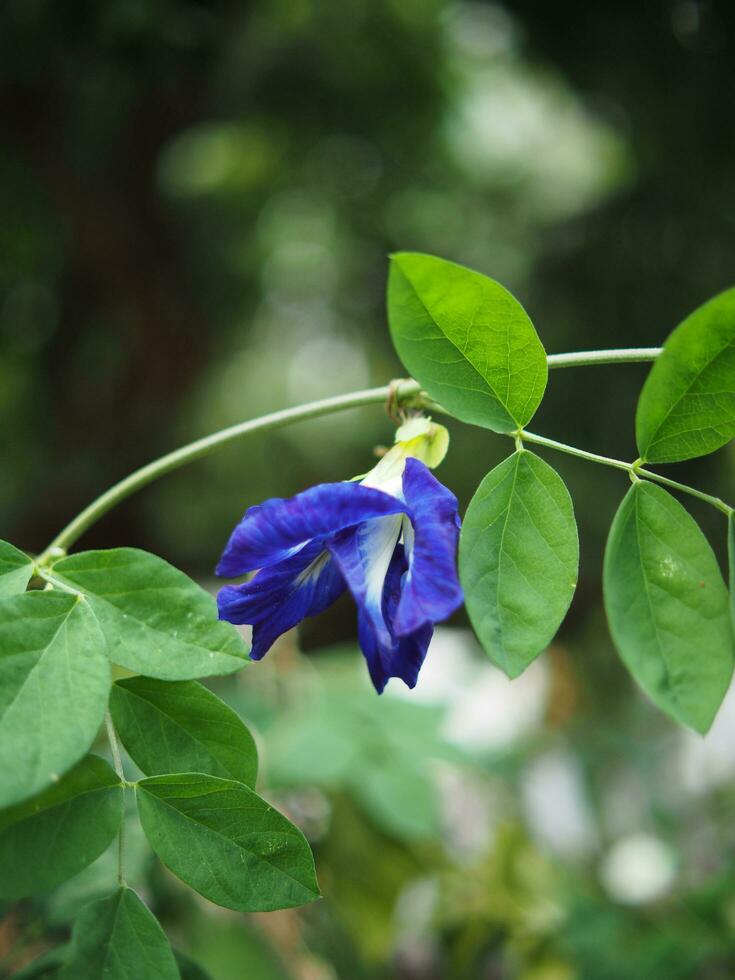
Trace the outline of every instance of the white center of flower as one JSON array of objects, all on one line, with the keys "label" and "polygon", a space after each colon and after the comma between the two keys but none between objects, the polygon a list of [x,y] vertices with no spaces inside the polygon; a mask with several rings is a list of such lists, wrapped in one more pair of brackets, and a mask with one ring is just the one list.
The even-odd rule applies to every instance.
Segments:
[{"label": "white center of flower", "polygon": [[384,581],[400,534],[403,516],[399,514],[376,518],[366,522],[359,528],[359,547],[365,558],[366,604],[382,619],[382,600]]}]

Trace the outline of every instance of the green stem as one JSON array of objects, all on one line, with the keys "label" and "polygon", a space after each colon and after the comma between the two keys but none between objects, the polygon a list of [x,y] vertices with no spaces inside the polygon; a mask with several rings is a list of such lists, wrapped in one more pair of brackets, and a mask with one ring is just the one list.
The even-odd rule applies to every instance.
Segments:
[{"label": "green stem", "polygon": [[640,477],[657,482],[660,484],[690,495],[699,499],[713,506],[721,511],[729,517],[735,513],[734,509],[720,498],[708,494],[686,485],[660,475],[652,471],[636,466],[634,472]]},{"label": "green stem", "polygon": [[587,351],[547,355],[547,361],[550,369],[605,364],[634,363],[654,361],[660,354],[663,348],[632,348],[628,349]]},{"label": "green stem", "polygon": [[83,592],[74,588],[70,585],[54,576],[48,568],[37,563],[36,574],[52,587],[76,596],[80,599],[87,598]]},{"label": "green stem", "polygon": [[[171,452],[137,470],[113,486],[89,505],[62,530],[38,559],[38,564],[42,565],[57,554],[64,553],[83,533],[106,513],[127,497],[162,476],[190,462],[207,456],[216,449],[250,434],[277,429],[292,423],[306,420],[348,409],[387,401],[391,388],[387,385],[317,401],[272,413],[228,427]],[[400,386],[398,394],[401,402],[421,392],[416,381],[407,381]]]},{"label": "green stem", "polygon": [[[388,385],[324,399],[273,413],[228,427],[167,454],[137,470],[110,488],[76,516],[56,537],[38,559],[40,566],[65,553],[85,531],[116,505],[138,490],[162,476],[188,463],[206,456],[218,448],[253,433],[269,431],[297,422],[349,409],[387,401],[391,396],[399,403],[421,394],[420,384],[408,379],[396,389]],[[549,368],[558,368],[598,364],[648,361],[656,359],[661,348],[643,348],[566,353],[547,356]],[[441,411],[441,407],[431,403],[431,408]]]},{"label": "green stem", "polygon": [[626,471],[633,478],[643,478],[663,485],[701,500],[717,508],[728,516],[732,515],[735,510],[719,498],[705,493],[689,486],[670,479],[657,473],[640,467],[637,462],[631,463],[582,450],[558,441],[523,430],[519,433],[510,434],[517,439],[519,435],[523,441],[558,451],[595,463]]},{"label": "green stem", "polygon": [[627,471],[632,472],[633,466],[627,462],[586,451],[546,437],[532,433],[526,430],[522,430],[517,434],[524,441],[568,454],[595,463]]},{"label": "green stem", "polygon": [[[124,787],[128,785],[125,776],[117,737],[109,710],[105,713],[105,722],[106,730],[112,754],[115,771]],[[125,884],[124,871],[124,852],[125,848],[124,837],[124,823],[125,815],[123,814],[118,834],[118,880],[121,885]]]}]

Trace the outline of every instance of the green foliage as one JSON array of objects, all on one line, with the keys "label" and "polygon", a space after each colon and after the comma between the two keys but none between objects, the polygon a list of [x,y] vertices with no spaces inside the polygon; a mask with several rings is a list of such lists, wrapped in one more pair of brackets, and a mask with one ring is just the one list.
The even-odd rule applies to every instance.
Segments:
[{"label": "green foliage", "polygon": [[0,865],[3,869],[0,885],[0,898],[13,899],[44,892],[76,874],[95,860],[106,849],[117,833],[122,817],[122,789],[119,778],[105,761],[90,754],[82,760],[57,783],[33,799],[0,812]]},{"label": "green foliage", "polygon": [[130,756],[144,773],[151,776],[173,773],[198,772],[235,780],[254,788],[257,771],[257,751],[252,736],[235,712],[210,691],[195,681],[168,682],[144,677],[135,677],[116,682],[111,691],[110,710],[118,733]]},{"label": "green foliage", "polygon": [[436,793],[431,781],[421,765],[411,765],[406,751],[384,756],[381,761],[372,761],[369,756],[365,765],[361,759],[352,773],[348,783],[357,803],[372,819],[377,825],[383,827],[389,835],[400,840],[417,841],[438,838],[440,823]]},{"label": "green foliage", "polygon": [[735,437],[735,289],[730,289],[701,306],[677,327],[665,343],[663,352],[654,365],[641,393],[636,420],[637,443],[641,458],[651,462],[671,462],[689,459],[713,452]]},{"label": "green foliage", "polygon": [[499,284],[481,274],[433,256],[411,253],[400,253],[392,257],[388,288],[388,314],[393,342],[404,365],[430,395],[461,420],[507,434],[529,423],[543,398],[547,377],[546,353],[529,318],[515,298]]},{"label": "green foliage", "polygon": [[376,699],[370,690],[356,690],[351,674],[344,675],[337,667],[340,651],[339,647],[318,657],[319,694],[300,698],[299,706],[277,720],[270,733],[268,774],[273,785],[288,787],[306,784],[349,795],[360,810],[384,835],[406,842],[439,838],[440,833],[439,802],[431,772],[437,760],[457,760],[459,753],[450,750],[440,735],[441,713],[434,708],[401,699]]},{"label": "green foliage", "polygon": [[[218,620],[214,599],[184,574],[153,554],[131,548],[87,552],[55,559],[86,524],[129,491],[125,480],[64,530],[37,560],[0,541],[0,807],[0,898],[34,897],[64,882],[51,918],[109,891],[111,868],[124,883],[122,828],[124,787],[135,787],[139,822],[134,825],[173,874],[211,902],[244,913],[290,908],[319,898],[313,856],[303,832],[254,792],[259,762],[253,737],[234,711],[194,678],[235,672],[250,660],[238,630]],[[392,258],[388,295],[390,328],[400,357],[427,394],[458,419],[514,436],[517,451],[485,476],[470,502],[461,531],[459,563],[469,616],[490,659],[513,679],[550,643],[572,600],[578,576],[579,544],[572,500],[559,474],[523,445],[535,442],[627,471],[634,482],[613,523],[604,560],[605,603],[614,640],[630,672],[660,708],[699,732],[708,730],[732,678],[735,616],[735,533],[732,510],[717,498],[624,463],[523,432],[545,395],[547,358],[530,319],[508,291],[479,273],[428,255],[401,252]],[[301,701],[271,733],[270,775],[276,786],[316,787],[333,795],[334,812],[349,812],[363,839],[431,854],[443,835],[434,764],[467,760],[441,740],[439,710],[361,695],[325,673],[318,696]],[[735,290],[702,307],[673,333],[641,394],[636,427],[641,456],[657,463],[711,453],[735,434]],[[207,977],[195,963],[172,951],[156,919],[123,883],[113,894],[80,908],[70,945],[36,961],[27,976],[134,980]],[[730,597],[712,551],[694,521],[670,494],[642,474],[713,504],[729,517]],[[89,751],[110,696],[107,729],[116,771]],[[117,736],[146,777],[134,784],[125,780]],[[370,951],[385,941],[392,913],[388,908],[363,946]],[[396,899],[414,866],[411,859],[385,877]],[[353,909],[375,908],[360,886],[343,892]],[[110,662],[138,673],[110,686]],[[173,455],[179,460],[201,454],[202,441]],[[305,822],[322,819],[318,791],[315,811],[304,806]],[[46,581],[45,591],[24,592],[34,575]],[[432,464],[443,458],[448,438],[444,429]],[[118,832],[121,845],[111,863],[109,846]],[[543,964],[553,971],[562,962],[552,954]],[[151,467],[171,468],[169,456]],[[373,862],[372,844],[361,858]],[[346,398],[362,404],[363,392]]]},{"label": "green foliage", "polygon": [[23,593],[33,573],[33,562],[29,557],[9,543],[4,541],[0,541],[0,598],[11,595]]},{"label": "green foliage", "polygon": [[[121,853],[118,839],[114,840],[99,858],[78,874],[58,886],[44,901],[47,918],[52,928],[56,930],[72,922],[84,907],[109,895],[119,882]],[[134,889],[145,889],[150,874],[156,869],[156,862],[141,827],[134,804],[133,794],[125,791],[125,815],[119,831],[123,838],[122,856],[123,860],[122,872],[127,884]]]},{"label": "green foliage", "polygon": [[247,662],[247,650],[237,631],[229,623],[218,622],[214,599],[183,573],[155,555],[131,547],[110,550],[83,552],[61,560],[53,566],[53,576],[61,583],[86,594],[107,640],[110,659],[115,663],[142,674],[167,680],[182,680],[237,671]]},{"label": "green foliage", "polygon": [[605,605],[614,641],[630,672],[657,705],[676,719],[702,733],[708,731],[730,683],[733,666],[733,641],[726,588],[713,552],[692,517],[665,489],[641,480],[630,488],[614,519],[605,553],[604,572]]},{"label": "green foliage", "polygon": [[137,784],[138,807],[143,828],[153,849],[170,870],[206,898],[225,907],[245,912],[266,911],[303,904],[319,897],[312,855],[303,833],[244,784],[201,774],[191,773],[146,778]]},{"label": "green foliage", "polygon": [[198,964],[188,956],[178,950],[174,950],[174,957],[180,973],[181,980],[211,980],[211,976]]},{"label": "green foliage", "polygon": [[[508,284],[527,301],[550,350],[654,342],[647,332],[722,278],[732,241],[733,142],[727,135],[734,71],[729,4],[573,4],[555,29],[544,4],[369,3],[175,4],[56,4],[9,0],[0,14],[6,132],[2,152],[0,427],[7,438],[0,504],[6,530],[23,528],[18,544],[31,549],[54,514],[191,430],[201,433],[269,408],[362,385],[367,372],[380,377],[391,356],[376,325],[379,256],[396,241],[450,254]],[[482,788],[492,796],[493,871],[483,875],[484,855],[442,853],[398,875],[410,855],[414,814],[405,788],[413,778],[427,786],[431,751],[420,743],[430,724],[375,697],[375,711],[353,703],[339,722],[328,698],[307,720],[299,713],[317,671],[290,652],[221,687],[234,698],[268,694],[285,722],[298,713],[309,743],[292,731],[290,807],[308,822],[325,799],[298,779],[319,774],[337,786],[320,852],[341,848],[324,875],[335,907],[314,909],[280,933],[290,973],[364,979],[411,971],[463,980],[487,975],[542,980],[688,980],[734,975],[729,790],[686,801],[680,781],[655,797],[665,742],[692,746],[629,691],[598,633],[595,555],[617,481],[615,474],[590,475],[574,462],[568,469],[589,559],[584,594],[550,668],[553,731],[543,730]],[[299,428],[269,445],[259,439],[149,490],[97,539],[127,529],[207,575],[231,514],[247,503],[352,471],[363,448],[385,439],[377,409]],[[604,845],[592,859],[555,867],[527,840],[513,848],[495,826],[499,812],[510,819],[537,753],[555,746],[583,755]],[[636,368],[558,375],[548,424],[574,444],[594,438],[613,455],[628,454]],[[682,874],[672,896],[631,908],[607,899],[593,871],[614,834],[635,825],[638,800],[646,828],[659,822],[681,862]],[[185,909],[194,907],[212,948],[222,945],[223,928],[242,938],[250,925],[193,900],[157,868],[146,885],[178,939],[191,944]],[[504,442],[452,422],[453,450],[441,479],[467,502]],[[362,817],[372,807],[371,834],[363,838],[342,821],[342,797],[361,793]],[[271,976],[235,956],[209,968],[216,979]],[[693,893],[698,877],[720,867],[724,883],[706,902]],[[699,471],[726,492],[730,453]],[[458,630],[431,651],[454,669]],[[42,906],[38,901],[8,911],[8,944],[16,923]],[[453,828],[464,831],[483,808],[469,805]],[[333,961],[295,964],[297,947]],[[381,836],[392,822],[404,825],[399,846]],[[655,755],[651,780],[631,768]],[[458,669],[447,686],[472,685]],[[422,679],[413,706],[434,689]],[[618,724],[625,709],[640,725]],[[126,875],[134,872],[126,835]],[[351,945],[370,951],[349,960]],[[320,644],[307,623],[307,644]]]},{"label": "green foliage", "polygon": [[180,974],[169,943],[157,920],[130,888],[121,886],[110,896],[87,906],[80,913],[74,925],[70,953],[60,975],[60,980],[167,980],[179,980]]},{"label": "green foliage", "polygon": [[26,799],[60,778],[90,747],[104,716],[110,683],[110,667],[105,652],[105,641],[88,602],[76,596],[45,592],[30,592],[0,601],[0,806],[5,807]]},{"label": "green foliage", "polygon": [[463,525],[460,543],[460,571],[467,610],[476,632],[490,659],[510,677],[517,677],[552,639],[569,607],[577,581],[579,552],[578,537],[571,498],[561,478],[549,465],[530,452],[521,449],[490,472],[481,483],[468,508]]}]

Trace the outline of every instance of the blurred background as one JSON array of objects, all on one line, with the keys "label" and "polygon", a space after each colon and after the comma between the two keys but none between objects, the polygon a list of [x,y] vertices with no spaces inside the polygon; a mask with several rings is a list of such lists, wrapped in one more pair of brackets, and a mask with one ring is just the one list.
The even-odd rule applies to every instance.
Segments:
[{"label": "blurred background", "polygon": [[[725,0],[469,3],[446,0],[107,0],[5,0],[0,7],[0,537],[39,551],[83,505],[117,479],[161,453],[221,426],[302,401],[386,382],[402,372],[389,343],[384,310],[387,252],[415,248],[465,263],[501,281],[525,304],[548,351],[658,345],[686,314],[735,280],[735,8]],[[686,733],[652,709],[635,690],[611,646],[601,606],[600,569],[605,536],[628,479],[572,459],[548,456],[570,486],[580,527],[583,566],[577,596],[554,646],[513,684],[487,663],[461,614],[437,633],[417,688],[374,696],[354,644],[355,610],[346,598],[235,679],[211,685],[250,723],[262,749],[261,792],[300,824],[314,845],[324,900],[302,911],[245,917],[200,901],[153,862],[142,841],[134,854],[133,882],[161,918],[172,940],[219,980],[690,980],[735,977],[735,695],[705,739]],[[252,502],[366,471],[374,446],[393,438],[387,417],[376,405],[248,440],[163,480],[127,502],[86,535],[81,547],[132,545],[154,550],[207,584],[229,530]],[[632,459],[634,404],[648,368],[636,365],[554,372],[533,430],[606,454]],[[108,855],[47,899],[8,908],[0,930],[0,968],[10,975],[35,955],[64,941],[78,906],[114,886],[115,856]],[[481,477],[511,449],[501,436],[453,424],[451,451],[439,474],[465,505]],[[733,452],[726,451],[667,472],[733,500]],[[687,501],[722,557],[722,516]]]}]

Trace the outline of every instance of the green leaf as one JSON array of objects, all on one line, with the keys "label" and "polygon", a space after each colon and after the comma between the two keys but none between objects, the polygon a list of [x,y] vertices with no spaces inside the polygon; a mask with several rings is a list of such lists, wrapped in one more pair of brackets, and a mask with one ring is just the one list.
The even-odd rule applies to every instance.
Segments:
[{"label": "green leaf", "polygon": [[0,540],[0,598],[24,592],[34,570],[34,564],[31,558],[7,542]]},{"label": "green leaf", "polygon": [[708,731],[730,683],[733,666],[733,642],[726,589],[717,561],[705,537],[687,511],[663,488],[641,480],[632,486],[615,516],[606,548],[603,580],[605,605],[613,639],[626,666],[655,703],[672,717],[702,733]]},{"label": "green leaf", "polygon": [[162,980],[180,980],[180,975],[169,943],[161,927],[153,915],[130,888],[122,885],[112,895],[83,907],[73,927],[70,955],[61,973],[61,980]]},{"label": "green leaf", "polygon": [[735,289],[730,289],[701,306],[677,327],[666,341],[662,353],[653,365],[642,391],[637,408],[636,429],[638,449],[642,459],[652,462],[671,462],[689,459],[713,452],[735,437]]},{"label": "green leaf", "polygon": [[54,592],[31,591],[0,602],[0,807],[6,807],[28,798],[59,779],[89,749],[103,720],[110,684],[110,667],[105,650],[105,641],[88,603],[78,597]]},{"label": "green leaf", "polygon": [[0,898],[15,899],[44,892],[83,870],[103,852],[115,836],[122,820],[123,792],[119,779],[104,759],[89,754],[57,783],[33,799],[0,812],[0,866],[4,870],[0,879]]},{"label": "green leaf", "polygon": [[417,253],[399,253],[392,256],[388,284],[388,315],[393,342],[404,366],[429,394],[459,419],[500,432],[511,432],[527,424],[540,404],[546,385],[548,372],[545,351],[525,310],[505,288],[486,276],[440,258]]},{"label": "green leaf", "polygon": [[88,595],[91,606],[108,641],[110,659],[115,663],[142,674],[168,680],[178,680],[234,672],[249,662],[247,648],[235,628],[228,623],[218,621],[215,600],[183,573],[156,556],[137,549],[121,548],[110,550],[83,552],[61,560],[54,565],[52,576]]},{"label": "green leaf", "polygon": [[312,854],[302,832],[244,784],[196,773],[152,777],[137,783],[138,807],[143,828],[154,851],[169,869],[203,896],[224,907],[246,912],[267,911],[301,905],[319,897]]},{"label": "green leaf", "polygon": [[579,550],[578,537],[571,498],[562,480],[553,468],[531,452],[520,450],[502,462],[483,479],[468,507],[460,537],[459,566],[468,614],[480,641],[491,660],[511,678],[518,676],[552,640],[570,604],[577,583]]},{"label": "green leaf", "polygon": [[187,954],[175,949],[174,954],[180,973],[181,980],[211,980],[211,975],[204,970],[200,965],[190,958]]},{"label": "green leaf", "polygon": [[242,782],[253,788],[257,773],[257,750],[251,734],[235,712],[214,694],[195,681],[168,682],[142,677],[134,677],[113,684],[110,706],[115,726],[130,756],[146,775],[191,772],[201,772]]},{"label": "green leaf", "polygon": [[418,765],[404,756],[396,754],[373,760],[368,757],[359,760],[350,774],[349,785],[353,795],[361,807],[378,826],[397,839],[412,842],[418,840],[436,838],[440,835],[441,826],[435,788],[423,765]]}]

